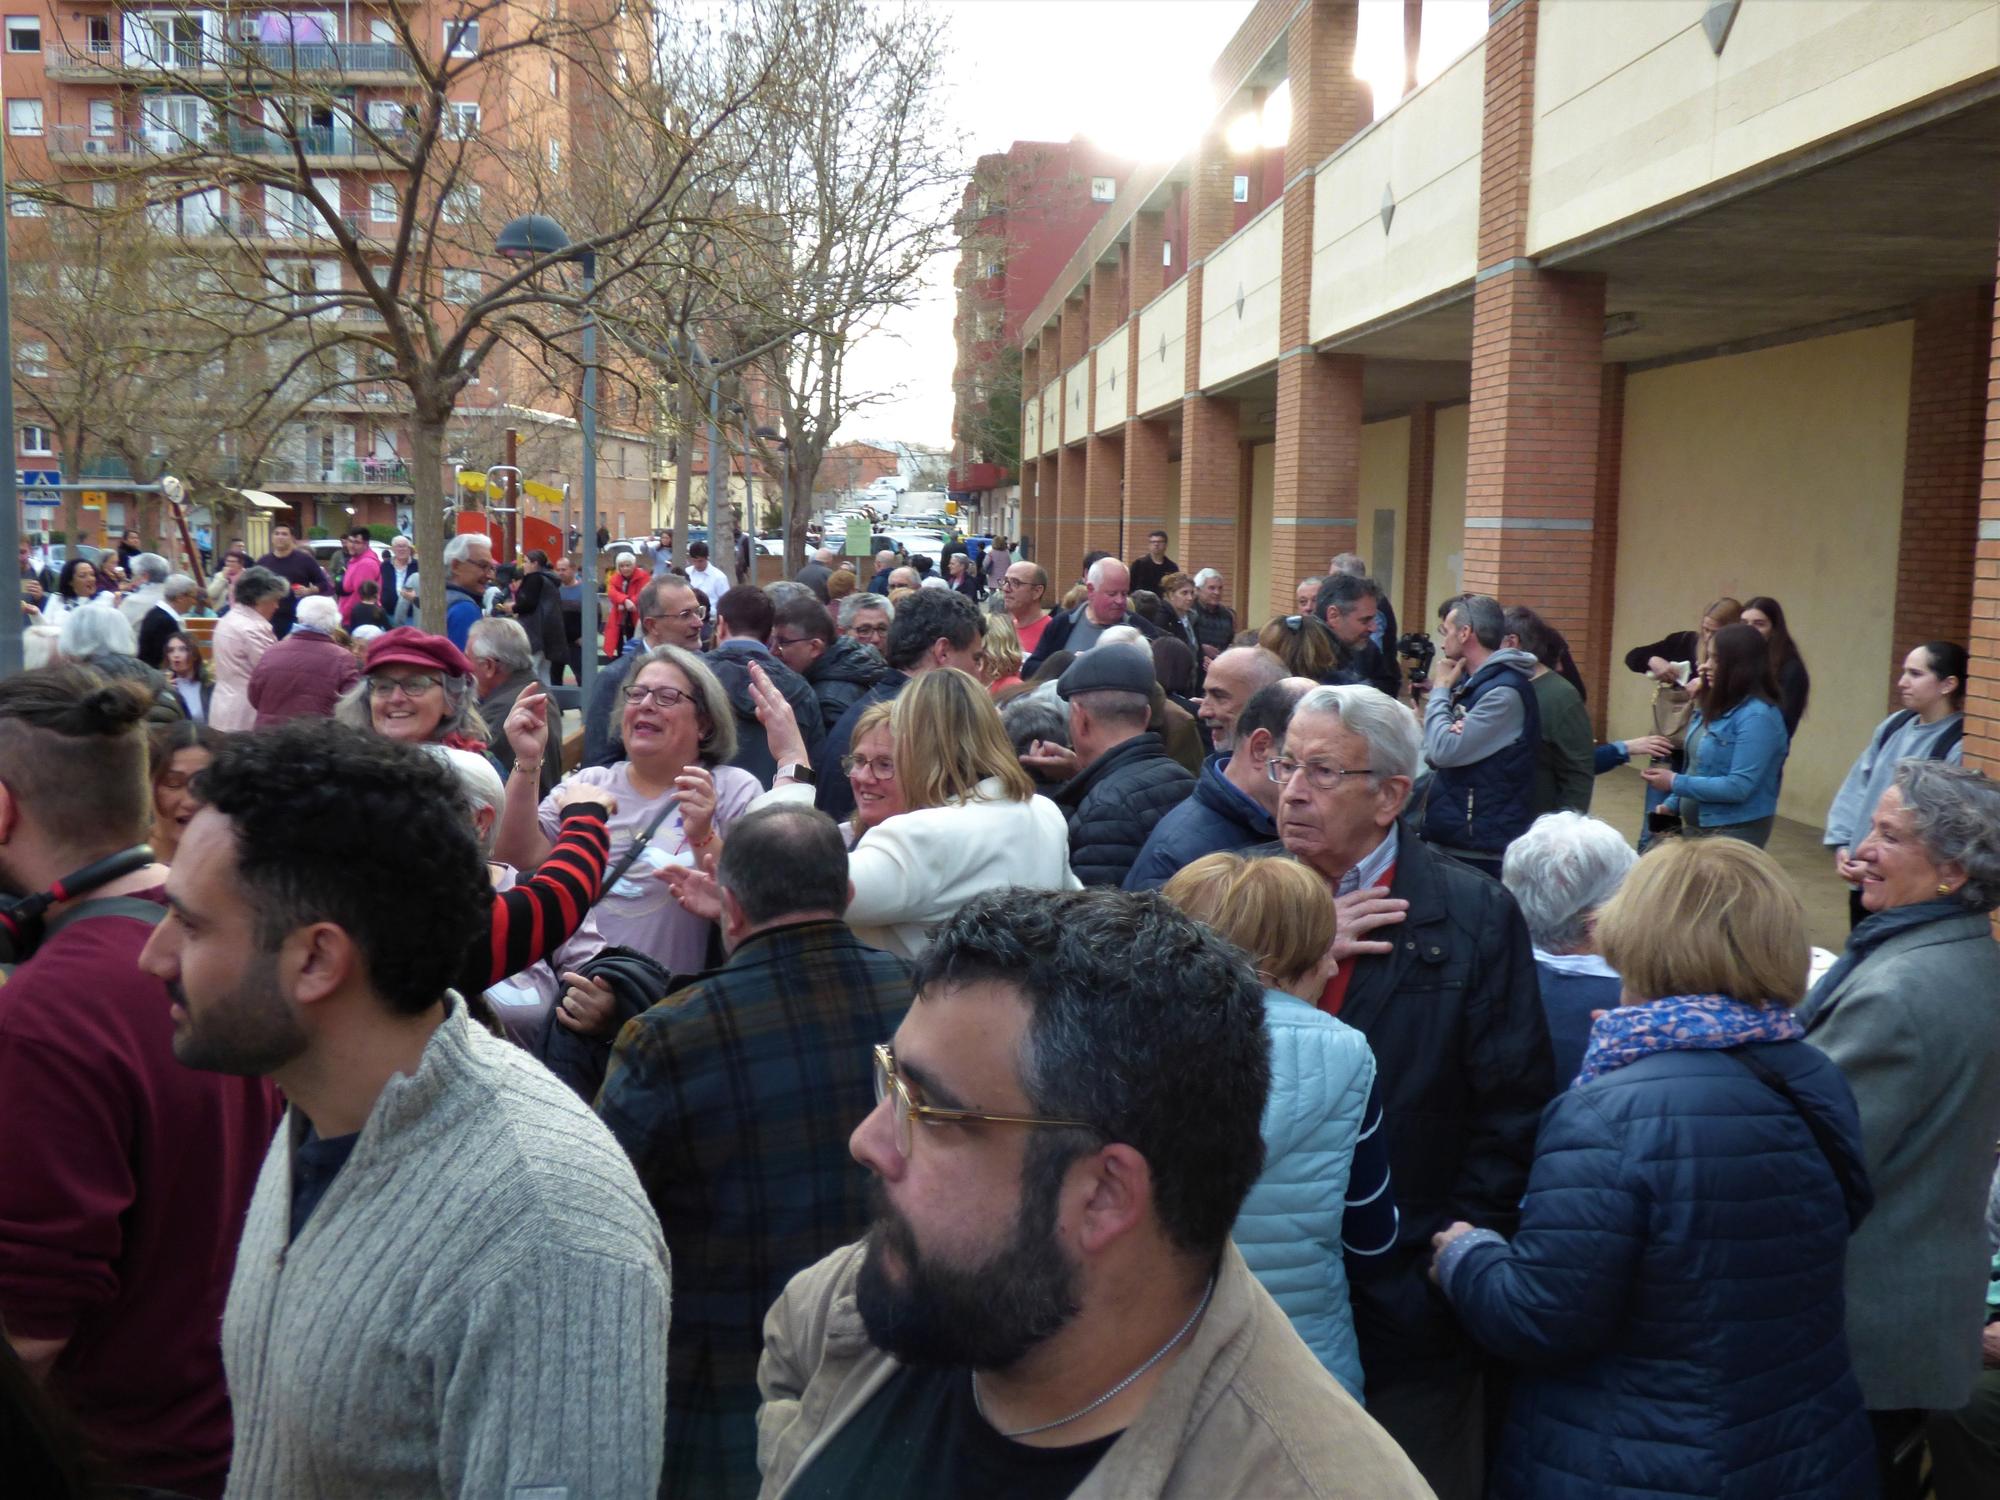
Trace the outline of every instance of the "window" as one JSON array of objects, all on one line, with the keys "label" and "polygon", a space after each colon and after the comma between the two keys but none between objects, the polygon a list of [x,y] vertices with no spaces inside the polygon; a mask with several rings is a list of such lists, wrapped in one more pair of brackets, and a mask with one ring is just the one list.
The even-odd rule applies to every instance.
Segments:
[{"label": "window", "polygon": [[33,455],[53,455],[54,449],[51,435],[46,428],[34,425],[28,425],[21,428],[21,452]]},{"label": "window", "polygon": [[549,63],[548,68],[548,84],[549,92],[552,98],[560,98],[560,76],[558,68],[554,63]]},{"label": "window", "polygon": [[482,293],[482,278],[479,270],[466,268],[446,268],[443,272],[443,297],[445,301],[460,304],[469,304],[478,300]]},{"label": "window", "polygon": [[1173,248],[1171,240],[1163,240],[1162,247],[1162,266],[1173,266]]},{"label": "window", "polygon": [[116,133],[116,105],[111,99],[92,99],[88,105],[90,135],[94,137],[113,137]]},{"label": "window", "polygon": [[549,170],[553,175],[561,172],[561,149],[560,142],[552,137],[547,143],[547,155]]},{"label": "window", "polygon": [[445,193],[440,206],[441,218],[443,223],[456,224],[476,222],[480,216],[482,195],[480,186],[476,184],[461,184]]},{"label": "window", "polygon": [[983,272],[983,276],[988,279],[996,278],[1004,275],[1004,265],[998,260],[988,260],[985,265]]},{"label": "window", "polygon": [[109,17],[87,17],[87,49],[90,54],[99,56],[111,53],[112,49],[110,22]]},{"label": "window", "polygon": [[364,118],[368,128],[382,134],[400,134],[404,128],[403,105],[397,102],[376,100],[366,104]]},{"label": "window", "polygon": [[444,138],[460,140],[469,139],[479,133],[481,118],[480,105],[476,102],[449,102],[441,122]]},{"label": "window", "polygon": [[11,53],[39,53],[41,49],[40,17],[30,16],[7,16],[6,21],[6,52]]},{"label": "window", "polygon": [[1092,177],[1091,182],[1091,198],[1093,202],[1108,203],[1115,199],[1117,190],[1115,177]]},{"label": "window", "polygon": [[471,58],[478,56],[479,32],[479,22],[475,20],[447,20],[443,26],[444,43],[448,56],[456,58]]},{"label": "window", "polygon": [[7,100],[7,131],[10,136],[39,136],[44,132],[44,102],[38,98],[32,99],[15,98]]},{"label": "window", "polygon": [[24,376],[32,378],[46,377],[48,373],[48,344],[42,341],[24,341],[17,346],[17,356],[20,372]]},{"label": "window", "polygon": [[40,198],[27,191],[14,190],[8,193],[8,213],[10,217],[28,218],[30,217],[46,217],[46,208]]},{"label": "window", "polygon": [[1237,173],[1232,180],[1232,202],[1242,204],[1249,202],[1249,176]]},{"label": "window", "polygon": [[106,181],[98,181],[91,184],[92,207],[98,209],[111,209],[117,206],[117,187],[115,183]]},{"label": "window", "polygon": [[399,197],[397,187],[390,183],[374,183],[369,190],[370,218],[372,222],[394,224],[399,220]]}]

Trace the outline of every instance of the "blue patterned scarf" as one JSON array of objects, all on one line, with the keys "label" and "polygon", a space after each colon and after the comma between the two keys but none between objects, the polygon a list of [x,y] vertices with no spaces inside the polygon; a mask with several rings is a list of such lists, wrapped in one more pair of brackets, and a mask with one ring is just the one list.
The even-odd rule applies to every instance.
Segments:
[{"label": "blue patterned scarf", "polygon": [[1579,1085],[1654,1054],[1678,1050],[1725,1049],[1748,1043],[1799,1040],[1803,1035],[1802,1025],[1787,1007],[1757,1007],[1719,994],[1668,997],[1612,1009],[1594,1022],[1579,1076],[1574,1082]]}]

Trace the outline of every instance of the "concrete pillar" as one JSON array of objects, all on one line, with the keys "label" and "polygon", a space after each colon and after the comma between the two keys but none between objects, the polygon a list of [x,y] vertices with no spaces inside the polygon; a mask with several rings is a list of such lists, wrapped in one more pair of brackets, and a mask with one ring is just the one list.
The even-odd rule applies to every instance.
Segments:
[{"label": "concrete pillar", "polygon": [[1316,354],[1310,342],[1315,165],[1367,122],[1368,92],[1354,73],[1358,10],[1354,0],[1310,0],[1293,18],[1286,38],[1292,112],[1285,162],[1286,184],[1281,262],[1270,598],[1251,602],[1251,614],[1290,612],[1298,579],[1324,571],[1328,557],[1356,546],[1364,365],[1360,355]]},{"label": "concrete pillar", "polygon": [[1180,484],[1180,525],[1169,545],[1187,570],[1216,567],[1225,577],[1225,602],[1241,609],[1244,580],[1237,565],[1243,507],[1238,409],[1234,401],[1204,395],[1199,387],[1204,261],[1231,234],[1233,162],[1218,128],[1205,136],[1196,154],[1193,176],[1186,189],[1189,249]]},{"label": "concrete pillar", "polygon": [[1525,256],[1538,0],[1495,0],[1486,53],[1478,281],[1474,298],[1465,554],[1466,588],[1535,607],[1568,638],[1579,660],[1588,659],[1610,622],[1591,613],[1602,381],[1602,349],[1605,290],[1602,278],[1541,271]]},{"label": "concrete pillar", "polygon": [[1990,774],[2000,774],[2000,302],[1989,303],[1984,440],[1968,648],[1971,656],[1964,749],[1965,764],[1976,764]]},{"label": "concrete pillar", "polygon": [[1986,427],[1985,382],[1993,287],[1983,285],[1939,294],[1919,303],[1916,309],[1897,576],[1890,682],[1911,649],[1929,640],[1961,640],[1972,611],[1973,579],[1963,563],[1975,551],[1979,529],[1980,475]]}]

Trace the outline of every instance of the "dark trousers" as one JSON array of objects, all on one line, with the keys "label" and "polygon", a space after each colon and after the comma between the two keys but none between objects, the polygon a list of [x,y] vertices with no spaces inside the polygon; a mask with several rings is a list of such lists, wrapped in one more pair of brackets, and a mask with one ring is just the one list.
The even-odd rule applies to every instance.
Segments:
[{"label": "dark trousers", "polygon": [[1487,1417],[1483,1377],[1478,1370],[1440,1369],[1403,1382],[1378,1385],[1371,1380],[1366,1391],[1367,1413],[1399,1444],[1440,1500],[1481,1500],[1485,1487]]},{"label": "dark trousers", "polygon": [[1931,1412],[1926,1429],[1937,1500],[1987,1500],[2000,1493],[2000,1368],[1986,1368],[1982,1373],[1971,1402],[1956,1412]]},{"label": "dark trousers", "polygon": [[1867,1413],[1876,1443],[1882,1500],[1920,1500],[1928,1493],[1923,1474],[1924,1462],[1923,1434],[1927,1412],[1914,1410],[1872,1410]]}]

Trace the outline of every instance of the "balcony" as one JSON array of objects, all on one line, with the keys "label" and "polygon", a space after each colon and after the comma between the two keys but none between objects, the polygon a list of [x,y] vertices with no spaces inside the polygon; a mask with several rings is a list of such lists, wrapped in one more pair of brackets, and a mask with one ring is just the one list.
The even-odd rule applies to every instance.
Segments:
[{"label": "balcony", "polygon": [[[168,158],[196,153],[260,157],[291,157],[294,143],[280,130],[215,129],[199,139],[173,132],[117,131],[102,135],[86,125],[58,124],[47,129],[46,144],[51,162],[81,165],[118,165],[151,158]],[[345,126],[303,128],[297,135],[306,159],[325,168],[393,166],[373,137]],[[376,132],[378,138],[396,140],[393,132]]]},{"label": "balcony", "polygon": [[399,459],[356,458],[335,460],[331,463],[301,464],[278,458],[259,466],[265,487],[280,490],[308,489],[313,490],[346,489],[377,491],[409,491],[412,487],[407,463]]},{"label": "balcony", "polygon": [[198,44],[171,47],[161,58],[128,57],[113,44],[84,42],[46,46],[43,50],[45,75],[54,81],[103,83],[108,80],[153,81],[164,75],[194,81],[292,78],[333,79],[356,84],[392,85],[412,81],[416,72],[412,58],[404,47],[390,43],[270,43],[210,37]]}]

